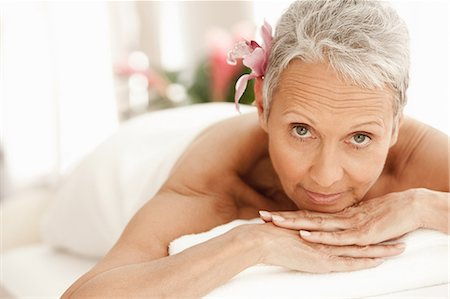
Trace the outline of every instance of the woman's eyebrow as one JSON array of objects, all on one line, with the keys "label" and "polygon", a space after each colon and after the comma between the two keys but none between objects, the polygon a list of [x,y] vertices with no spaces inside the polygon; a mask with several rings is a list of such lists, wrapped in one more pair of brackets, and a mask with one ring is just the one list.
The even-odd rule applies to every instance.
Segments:
[{"label": "woman's eyebrow", "polygon": [[[371,120],[356,124],[350,127],[350,131],[351,130],[364,126],[376,126],[382,128],[380,129],[385,129],[384,123],[382,119],[378,120]],[[311,118],[304,114],[298,111],[294,110],[288,110],[282,113],[283,117],[284,116],[292,114],[298,116],[300,116],[304,118],[314,126],[316,125],[314,121]]]},{"label": "woman's eyebrow", "polygon": [[292,114],[303,117],[309,121],[313,126],[315,126],[315,122],[310,118],[302,113],[294,110],[288,110],[282,113],[283,117],[284,116],[291,114]]},{"label": "woman's eyebrow", "polygon": [[355,129],[359,127],[370,125],[374,125],[382,128],[383,130],[384,128],[384,123],[381,119],[380,121],[370,120],[372,121],[368,121],[351,126],[350,129]]}]

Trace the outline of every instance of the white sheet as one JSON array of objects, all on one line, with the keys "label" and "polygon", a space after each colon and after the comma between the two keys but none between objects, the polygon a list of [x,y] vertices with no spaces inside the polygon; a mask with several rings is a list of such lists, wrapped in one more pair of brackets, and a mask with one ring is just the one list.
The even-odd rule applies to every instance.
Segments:
[{"label": "white sheet", "polygon": [[[279,267],[260,265],[249,268],[238,275],[226,284],[213,291],[205,298],[227,298],[234,297],[257,298],[290,298],[294,297],[311,298],[323,297],[342,298],[356,298],[367,297],[449,283],[448,270],[448,253],[449,237],[439,232],[428,230],[419,230],[404,237],[403,241],[407,246],[405,251],[402,255],[388,259],[381,265],[375,268],[352,272],[323,274],[312,274],[289,271]],[[238,220],[218,227],[208,232],[196,235],[190,235],[184,236],[172,242],[169,249],[171,255],[221,234],[236,226],[248,223],[263,223],[258,219],[250,221]],[[442,288],[442,292],[449,289]],[[445,298],[446,293],[440,295]]]},{"label": "white sheet", "polygon": [[[95,264],[96,260],[79,257],[75,255],[55,250],[48,245],[39,242],[38,244],[20,248],[7,252],[0,256],[0,284],[16,298],[59,298],[62,294],[75,280],[86,272]],[[278,280],[268,281],[274,276],[266,276],[261,273],[254,273],[255,269],[250,269],[244,278],[241,274],[227,284],[207,296],[208,297],[249,298],[262,297],[283,298],[283,293],[273,296],[275,290],[263,296],[258,296],[264,291],[279,287]],[[448,298],[449,284],[442,284],[431,287],[419,288],[405,292],[391,293],[387,295],[372,297],[376,298]],[[312,294],[319,298],[324,289],[330,287],[335,289],[337,283],[342,281],[324,280],[323,278],[319,288],[317,277],[312,274],[302,286],[296,279],[294,287],[301,290],[296,293],[291,293],[289,297],[304,298],[312,297],[311,289],[317,287]],[[364,282],[359,286],[349,281],[344,280],[340,292],[326,297],[340,298],[344,297],[342,289],[351,283],[355,287],[360,289],[371,283],[375,289],[381,281],[376,278],[376,283],[372,281]],[[413,266],[404,270],[414,272],[418,266]],[[282,271],[266,269],[278,276]],[[446,268],[446,262],[442,261],[438,268]],[[403,276],[397,276],[393,284]],[[249,289],[252,284],[255,289]],[[375,272],[369,277],[376,276]],[[433,264],[429,268],[437,266]],[[292,282],[292,278],[286,281]],[[183,239],[188,240],[188,236]],[[423,273],[424,277],[428,273]]]},{"label": "white sheet", "polygon": [[17,298],[60,298],[64,291],[79,277],[88,271],[96,263],[96,259],[88,259],[56,250],[43,243],[38,244],[15,249],[0,256],[1,260],[1,271],[0,280],[1,284],[6,290]]}]

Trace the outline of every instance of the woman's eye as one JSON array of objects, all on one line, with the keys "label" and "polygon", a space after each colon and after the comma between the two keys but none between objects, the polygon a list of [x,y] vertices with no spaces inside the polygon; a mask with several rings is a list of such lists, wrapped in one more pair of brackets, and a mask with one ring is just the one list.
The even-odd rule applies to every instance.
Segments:
[{"label": "woman's eye", "polygon": [[359,133],[352,136],[350,142],[354,145],[359,147],[363,147],[371,143],[371,138],[368,136],[364,134]]},{"label": "woman's eye", "polygon": [[294,126],[293,129],[294,134],[302,138],[306,138],[311,137],[311,134],[308,128],[304,126],[300,125],[296,125],[298,126]]}]

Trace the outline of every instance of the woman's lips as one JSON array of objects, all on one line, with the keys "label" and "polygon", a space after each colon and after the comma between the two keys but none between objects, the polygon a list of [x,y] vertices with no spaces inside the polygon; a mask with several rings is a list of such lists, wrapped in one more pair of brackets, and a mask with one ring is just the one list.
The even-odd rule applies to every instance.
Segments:
[{"label": "woman's lips", "polygon": [[341,198],[344,193],[344,192],[337,193],[331,194],[323,194],[310,191],[305,189],[305,192],[308,197],[313,203],[323,205],[331,205],[335,203],[340,198]]}]

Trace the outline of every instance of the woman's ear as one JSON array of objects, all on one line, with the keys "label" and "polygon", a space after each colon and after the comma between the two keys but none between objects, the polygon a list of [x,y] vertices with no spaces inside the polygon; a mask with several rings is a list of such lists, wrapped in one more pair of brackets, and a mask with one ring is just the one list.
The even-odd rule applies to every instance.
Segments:
[{"label": "woman's ear", "polygon": [[392,135],[390,147],[391,145],[391,147],[397,143],[398,137],[401,124],[402,126],[403,116],[403,112],[401,111],[394,117],[394,121]]},{"label": "woman's ear", "polygon": [[265,114],[264,106],[263,101],[263,91],[262,93],[263,87],[263,80],[261,77],[257,77],[255,80],[254,86],[255,102],[258,112],[259,122],[262,129],[267,132],[267,120]]}]

